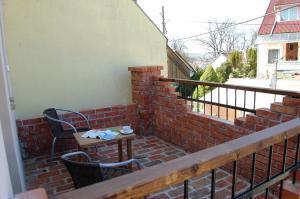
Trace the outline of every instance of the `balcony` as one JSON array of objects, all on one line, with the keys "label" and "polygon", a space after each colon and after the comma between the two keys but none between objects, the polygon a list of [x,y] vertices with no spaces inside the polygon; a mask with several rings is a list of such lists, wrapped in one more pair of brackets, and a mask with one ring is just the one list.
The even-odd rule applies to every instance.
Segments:
[{"label": "balcony", "polygon": [[[63,153],[57,153],[55,159],[52,161],[49,155],[42,156],[25,160],[26,178],[28,189],[33,189],[42,187],[46,189],[50,198],[66,192],[74,190],[74,188],[71,177],[63,164],[60,160],[60,156]],[[142,156],[141,162],[145,167],[149,167],[182,157],[188,154],[188,153],[178,147],[164,141],[154,136],[140,136],[134,141],[133,146],[134,156]],[[209,197],[210,192],[209,190],[211,174],[206,174],[194,178],[190,180],[189,194],[190,198]],[[103,145],[98,147],[97,153],[93,147],[89,152],[89,153],[94,159],[103,163],[117,162],[118,158],[118,153],[116,145]],[[216,171],[216,198],[223,198],[230,197],[231,188],[230,187],[232,175],[224,170],[220,169]],[[150,199],[171,198],[183,197],[183,184],[179,183],[168,187],[157,193],[152,193]],[[246,181],[241,178],[237,179],[239,191],[245,189],[250,185]]]},{"label": "balcony", "polygon": [[295,72],[295,71],[297,72],[298,71],[299,73],[300,69],[300,61],[280,61],[278,64],[278,71],[288,71]]},{"label": "balcony", "polygon": [[[47,190],[49,197],[62,199],[69,198],[141,198],[145,196],[149,198],[242,198],[267,196],[273,198],[290,194],[287,183],[291,182],[291,187],[297,180],[297,170],[300,166],[299,158],[300,130],[299,110],[300,102],[300,93],[283,90],[278,90],[175,79],[168,79],[160,76],[161,67],[154,66],[150,67],[137,67],[129,68],[131,75],[133,104],[108,107],[81,111],[88,117],[93,128],[98,128],[128,124],[132,125],[138,135],[133,144],[133,156],[144,156],[141,160],[146,169],[79,189],[74,190],[71,178],[59,158],[62,152],[56,153],[56,160],[49,160],[51,133],[43,118],[31,118],[27,120],[17,121],[19,134],[26,171],[27,185],[30,190],[41,186]],[[185,90],[191,87],[198,89],[202,87],[208,90],[218,91],[225,88],[225,100],[215,101],[213,97],[205,98],[193,95],[184,95],[177,90],[177,85],[184,85]],[[117,161],[117,151],[114,145],[99,145],[96,151],[93,147],[86,150],[95,160],[103,162],[112,162]],[[256,108],[257,96],[262,93],[268,95],[281,95],[280,101],[273,102],[269,108]],[[234,93],[243,92],[242,101],[251,101],[252,106],[247,108],[247,103],[235,103],[232,99],[238,100],[239,94],[232,98],[227,97],[230,92]],[[76,150],[75,142],[62,143],[59,148],[71,151]],[[62,115],[77,126],[81,126],[81,120],[71,115]],[[197,105],[207,108],[198,112]],[[231,122],[228,115],[231,109],[233,113]],[[237,111],[242,111],[241,115],[233,114]],[[215,107],[215,112],[211,111]]]}]

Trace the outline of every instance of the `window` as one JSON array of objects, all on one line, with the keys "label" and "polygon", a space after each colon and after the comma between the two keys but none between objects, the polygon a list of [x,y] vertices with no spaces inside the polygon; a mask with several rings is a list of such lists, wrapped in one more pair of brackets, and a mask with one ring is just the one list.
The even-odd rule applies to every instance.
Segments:
[{"label": "window", "polygon": [[272,49],[268,51],[268,64],[272,64],[276,62],[278,60],[279,56],[279,49]]},{"label": "window", "polygon": [[280,12],[280,17],[281,21],[286,21],[297,20],[298,18],[298,9],[297,7],[293,7],[293,8],[288,9]]},{"label": "window", "polygon": [[286,46],[286,61],[294,61],[298,60],[298,44],[297,42],[295,43],[287,43]]}]

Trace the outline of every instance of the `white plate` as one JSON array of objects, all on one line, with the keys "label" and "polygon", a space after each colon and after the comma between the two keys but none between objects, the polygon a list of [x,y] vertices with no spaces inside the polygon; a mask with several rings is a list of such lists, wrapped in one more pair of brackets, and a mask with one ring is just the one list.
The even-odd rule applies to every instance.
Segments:
[{"label": "white plate", "polygon": [[133,129],[132,129],[129,131],[124,131],[123,129],[119,131],[121,132],[121,134],[127,135],[133,133]]}]

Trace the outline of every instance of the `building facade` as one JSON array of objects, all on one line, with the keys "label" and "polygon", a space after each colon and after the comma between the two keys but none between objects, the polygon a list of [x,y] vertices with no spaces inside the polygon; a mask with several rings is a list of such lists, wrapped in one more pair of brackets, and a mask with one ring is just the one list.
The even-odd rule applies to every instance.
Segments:
[{"label": "building facade", "polygon": [[258,77],[270,77],[276,70],[281,71],[287,73],[296,73],[300,71],[299,49],[300,33],[300,0],[271,0],[265,16],[262,23],[258,33],[257,43],[258,53]]},{"label": "building facade", "polygon": [[[131,87],[128,66],[155,65],[167,66],[167,39],[133,0],[79,0],[75,1],[71,0],[43,0],[39,1],[33,0],[4,0],[4,22],[8,59],[13,89],[16,101],[16,115],[18,119],[40,116],[43,110],[49,107],[61,107],[74,110],[81,110],[93,107],[103,107],[116,104],[127,104],[131,102]],[[167,67],[164,67],[164,74],[167,75]]]}]

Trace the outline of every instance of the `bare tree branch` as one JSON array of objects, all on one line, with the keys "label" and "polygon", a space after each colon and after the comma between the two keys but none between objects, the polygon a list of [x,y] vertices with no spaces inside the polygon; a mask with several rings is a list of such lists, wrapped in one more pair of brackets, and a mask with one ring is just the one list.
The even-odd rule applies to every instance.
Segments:
[{"label": "bare tree branch", "polygon": [[220,22],[216,21],[216,20],[209,23],[208,32],[209,30],[209,36],[206,38],[201,39],[203,38],[194,39],[197,41],[202,45],[212,54],[214,58],[218,56],[220,54],[226,52],[231,52],[235,50],[237,50],[241,51],[246,49],[250,45],[248,40],[247,39],[247,35],[246,33],[238,32],[234,26],[231,25],[235,22],[227,19],[220,23]]}]

